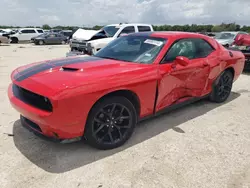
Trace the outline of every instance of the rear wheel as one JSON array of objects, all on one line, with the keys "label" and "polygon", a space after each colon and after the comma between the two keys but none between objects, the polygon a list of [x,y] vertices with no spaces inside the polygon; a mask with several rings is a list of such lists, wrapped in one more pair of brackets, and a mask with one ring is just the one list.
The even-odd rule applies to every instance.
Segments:
[{"label": "rear wheel", "polygon": [[134,130],[137,120],[136,110],[131,102],[127,99],[123,97],[110,97],[102,100],[95,105],[92,109],[89,115],[86,126],[84,136],[88,144],[96,148],[104,150],[108,149],[112,149],[120,146],[124,144],[131,136]]},{"label": "rear wheel", "polygon": [[226,101],[229,96],[230,95],[233,83],[233,74],[229,71],[224,71],[220,77],[219,77],[217,82],[214,86],[211,94],[210,95],[210,100],[213,102],[221,103],[225,101]]},{"label": "rear wheel", "polygon": [[63,45],[67,43],[65,41],[61,41],[61,45],[62,43]]}]

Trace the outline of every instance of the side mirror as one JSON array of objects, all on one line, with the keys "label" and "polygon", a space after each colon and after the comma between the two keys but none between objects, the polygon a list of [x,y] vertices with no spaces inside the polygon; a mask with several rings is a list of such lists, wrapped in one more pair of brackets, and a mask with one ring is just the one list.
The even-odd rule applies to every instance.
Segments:
[{"label": "side mirror", "polygon": [[179,56],[175,58],[176,63],[181,65],[182,66],[187,66],[189,64],[190,60],[186,57],[182,56]]}]

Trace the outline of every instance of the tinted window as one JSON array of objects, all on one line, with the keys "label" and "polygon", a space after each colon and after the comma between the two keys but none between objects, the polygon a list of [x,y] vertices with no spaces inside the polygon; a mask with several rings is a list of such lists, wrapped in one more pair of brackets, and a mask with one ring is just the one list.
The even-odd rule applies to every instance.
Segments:
[{"label": "tinted window", "polygon": [[65,36],[69,36],[73,33],[71,32],[61,32],[63,33],[59,33]]},{"label": "tinted window", "polygon": [[128,26],[126,27],[122,30],[120,34],[124,34],[135,33],[135,29],[134,26]]},{"label": "tinted window", "polygon": [[151,31],[151,28],[148,26],[138,26],[139,33],[140,32],[144,32]]},{"label": "tinted window", "polygon": [[43,30],[38,30],[37,29],[38,33],[43,33]]},{"label": "tinted window", "polygon": [[160,38],[151,37],[139,36],[123,36],[111,42],[106,46],[99,51],[97,52],[95,56],[109,59],[113,59],[138,63],[149,64],[153,63],[154,60],[160,52],[166,41],[166,39]]},{"label": "tinted window", "polygon": [[20,32],[27,34],[32,33],[36,33],[35,30],[23,30]]},{"label": "tinted window", "polygon": [[178,41],[172,45],[167,53],[166,57],[165,57],[164,61],[170,62],[174,61],[177,56],[182,56],[186,57],[190,59],[193,59],[195,56],[195,47],[193,43],[190,39],[183,39]]},{"label": "tinted window", "polygon": [[164,62],[170,62],[174,61],[177,56],[182,56],[186,57],[190,59],[201,58],[203,58],[207,56],[214,51],[213,47],[207,42],[205,40],[196,38],[198,39],[183,39],[176,42],[170,47],[170,49],[164,59]]},{"label": "tinted window", "polygon": [[195,45],[196,50],[195,54],[195,58],[202,58],[206,57],[211,53],[215,50],[214,49],[209,43],[202,39],[192,39],[192,40]]}]

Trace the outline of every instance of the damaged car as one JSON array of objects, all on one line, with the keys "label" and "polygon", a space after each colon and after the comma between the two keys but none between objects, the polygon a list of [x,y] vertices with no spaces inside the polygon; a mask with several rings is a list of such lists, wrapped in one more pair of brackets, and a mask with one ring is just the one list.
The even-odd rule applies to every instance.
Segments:
[{"label": "damaged car", "polygon": [[67,143],[85,139],[88,144],[99,149],[112,149],[123,145],[132,135],[138,122],[149,117],[153,117],[190,103],[206,98],[215,103],[222,103],[227,100],[230,95],[233,84],[241,75],[245,61],[245,57],[240,51],[228,50],[210,37],[198,34],[185,32],[146,32],[142,33],[136,33],[120,37],[111,42],[105,47],[92,56],[81,56],[67,57],[29,64],[15,69],[11,74],[12,82],[9,86],[8,95],[11,105],[20,113],[22,125],[38,135],[60,143]]},{"label": "damaged car", "polygon": [[70,56],[73,54],[79,53],[92,55],[96,53],[101,49],[107,45],[109,43],[115,39],[127,34],[141,32],[150,32],[154,31],[152,25],[148,24],[136,24],[130,23],[132,24],[125,23],[127,24],[114,24],[108,25],[99,30],[86,30],[80,29],[74,33],[73,37],[70,43],[70,48],[71,48],[70,52],[65,56]]},{"label": "damaged car", "polygon": [[224,32],[217,33],[214,37],[217,41],[218,42],[225,47],[229,47],[232,46],[236,38],[239,34],[248,34],[248,33],[241,31],[236,32],[228,31],[222,31]]}]

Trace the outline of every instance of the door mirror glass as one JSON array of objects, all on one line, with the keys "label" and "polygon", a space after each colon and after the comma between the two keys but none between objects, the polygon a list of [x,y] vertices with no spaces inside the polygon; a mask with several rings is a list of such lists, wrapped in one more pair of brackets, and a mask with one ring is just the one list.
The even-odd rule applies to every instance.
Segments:
[{"label": "door mirror glass", "polygon": [[190,60],[186,57],[182,56],[177,56],[175,59],[175,61],[176,63],[181,65],[182,66],[187,66],[188,65]]}]

